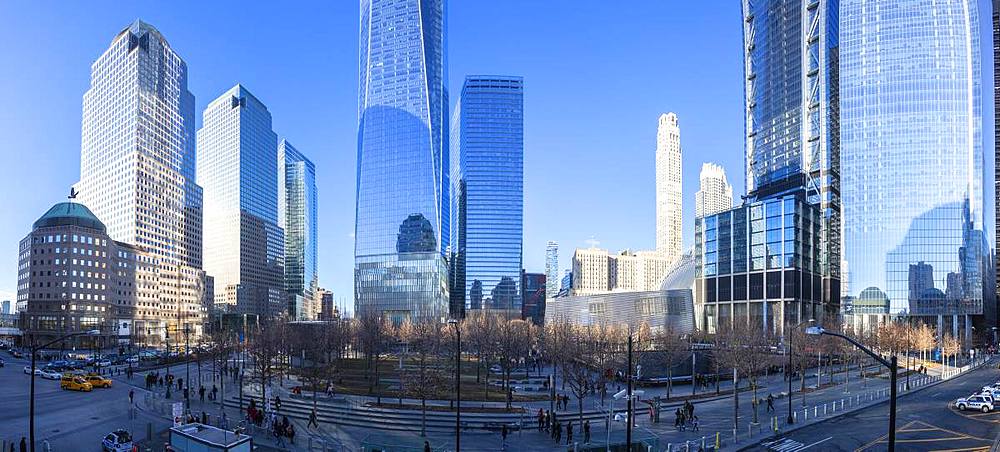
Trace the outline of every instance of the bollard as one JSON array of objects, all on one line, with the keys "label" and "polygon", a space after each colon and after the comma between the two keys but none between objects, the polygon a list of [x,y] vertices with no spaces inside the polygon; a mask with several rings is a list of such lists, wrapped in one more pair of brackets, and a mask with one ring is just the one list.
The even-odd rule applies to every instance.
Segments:
[{"label": "bollard", "polygon": [[670,443],[668,443],[667,447],[666,452],[672,452],[672,444]]},{"label": "bollard", "polygon": [[814,406],[814,417],[818,417],[818,406]]},{"label": "bollard", "polygon": [[701,441],[701,450],[705,450],[706,443],[705,440],[705,436],[702,436]]},{"label": "bollard", "polygon": [[796,422],[797,422],[797,412],[793,412],[793,421]]},{"label": "bollard", "polygon": [[720,438],[721,440],[721,437],[720,432],[717,432],[716,435],[715,444],[715,448],[716,450],[720,449],[721,445]]},{"label": "bollard", "polygon": [[808,408],[804,408],[806,409],[803,409],[804,415],[804,421],[808,421]]}]

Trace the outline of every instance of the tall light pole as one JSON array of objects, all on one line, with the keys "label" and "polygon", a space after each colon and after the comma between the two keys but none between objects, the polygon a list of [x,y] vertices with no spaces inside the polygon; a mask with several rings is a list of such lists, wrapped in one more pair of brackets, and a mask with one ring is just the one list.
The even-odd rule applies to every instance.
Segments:
[{"label": "tall light pole", "polygon": [[461,395],[460,391],[461,365],[461,331],[459,323],[456,319],[449,319],[448,324],[454,325],[456,336],[456,353],[455,358],[456,362],[455,379],[456,403],[455,445],[456,452],[460,452],[461,420]]},{"label": "tall light pole", "polygon": [[626,450],[631,451],[632,449],[632,412],[633,408],[632,391],[632,363],[633,335],[630,330],[628,337],[627,350],[628,354],[627,371],[627,400],[626,423]]},{"label": "tall light pole", "polygon": [[69,338],[83,335],[92,336],[100,336],[100,330],[91,330],[87,331],[72,333],[63,336],[39,346],[34,345],[34,335],[32,335],[31,360],[30,387],[29,416],[29,429],[30,451],[34,452],[35,448],[35,419],[34,415],[35,407],[35,382],[36,356],[38,351],[46,348],[51,345],[61,342]]},{"label": "tall light pole", "polygon": [[893,355],[887,360],[875,353],[852,338],[842,334],[828,331],[820,327],[807,327],[805,333],[811,335],[824,335],[834,336],[846,340],[858,348],[889,369],[890,375],[890,401],[889,416],[888,439],[888,451],[894,452],[895,444],[895,437],[897,386],[897,356]]},{"label": "tall light pole", "polygon": [[190,411],[190,370],[189,361],[190,357],[189,340],[189,324],[185,322],[184,328],[185,338],[185,367],[186,373],[185,382],[188,388],[184,391],[186,406],[187,410]]},{"label": "tall light pole", "polygon": [[794,424],[794,419],[792,413],[792,379],[792,358],[793,350],[791,344],[792,332],[799,328],[806,323],[814,323],[815,319],[809,319],[804,321],[789,329],[790,330],[786,333],[787,341],[788,375],[788,416],[786,422],[789,424]]}]

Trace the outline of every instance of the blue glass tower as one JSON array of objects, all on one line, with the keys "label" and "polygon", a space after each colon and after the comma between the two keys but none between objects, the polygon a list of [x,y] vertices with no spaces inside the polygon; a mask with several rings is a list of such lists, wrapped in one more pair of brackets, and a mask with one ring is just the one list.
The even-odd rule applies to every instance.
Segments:
[{"label": "blue glass tower", "polygon": [[318,317],[320,309],[317,299],[318,283],[317,265],[318,243],[318,235],[316,171],[314,164],[286,140],[282,139],[278,144],[279,196],[279,219],[285,234],[285,285],[289,298],[289,311],[291,318],[302,320],[313,320]]},{"label": "blue glass tower", "polygon": [[357,314],[377,313],[398,321],[408,318],[442,318],[448,313],[448,272],[445,259],[449,244],[449,195],[448,106],[444,0],[361,0],[359,86],[359,107],[355,246],[355,304]]},{"label": "blue glass tower", "polygon": [[520,315],[522,304],[521,278],[522,266],[523,212],[523,78],[508,76],[467,76],[452,119],[452,209],[455,213],[452,232],[452,310],[461,309],[487,309],[504,311],[510,315]]},{"label": "blue glass tower", "polygon": [[983,156],[981,129],[981,79],[978,7],[974,0],[948,0],[925,3],[878,0],[842,0],[842,156],[845,256],[848,269],[848,295],[856,296],[873,287],[885,293],[889,300],[889,314],[938,315],[984,314],[984,296],[993,300],[993,287],[983,287],[989,268],[989,245],[984,233]]}]

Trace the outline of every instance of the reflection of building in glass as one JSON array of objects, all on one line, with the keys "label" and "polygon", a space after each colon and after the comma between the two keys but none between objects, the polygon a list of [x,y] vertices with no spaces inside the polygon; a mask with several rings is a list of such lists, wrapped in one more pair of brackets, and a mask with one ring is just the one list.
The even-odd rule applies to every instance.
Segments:
[{"label": "reflection of building in glass", "polygon": [[877,287],[869,287],[862,291],[858,297],[847,296],[843,298],[842,303],[845,324],[851,325],[854,331],[874,331],[876,326],[889,320],[890,304],[888,296]]},{"label": "reflection of building in glass", "polygon": [[523,303],[521,316],[524,321],[530,319],[535,325],[542,325],[544,322],[546,299],[546,275],[543,273],[534,273],[522,272],[522,297]]},{"label": "reflection of building in glass", "polygon": [[451,125],[452,201],[452,309],[465,309],[462,289],[471,281],[478,281],[487,297],[480,306],[484,309],[501,310],[511,317],[520,316],[522,304],[520,286],[522,265],[523,213],[523,78],[511,76],[467,76],[454,112]]},{"label": "reflection of building in glass", "polygon": [[573,273],[568,269],[564,271],[564,274],[560,281],[560,286],[559,291],[556,296],[558,297],[568,296],[572,290],[573,286]]},{"label": "reflection of building in glass", "polygon": [[839,314],[840,256],[838,22],[838,0],[743,0],[747,196],[743,206],[695,221],[696,304],[702,304],[706,330],[746,320],[778,333],[802,320]]},{"label": "reflection of building in glass", "polygon": [[968,319],[957,316],[987,314],[989,326],[995,324],[994,287],[984,287],[984,277],[990,266],[988,244],[983,233],[983,156],[981,132],[981,81],[978,4],[971,0],[951,0],[927,3],[874,0],[841,0],[844,21],[841,28],[841,80],[842,180],[845,260],[851,265],[853,291],[874,286],[888,296],[892,315],[938,316],[938,325],[949,322],[953,333]]},{"label": "reflection of building in glass", "polygon": [[[361,0],[359,42],[358,139],[355,242],[355,311],[359,316],[367,313],[386,314],[397,322],[409,317],[442,318],[448,314],[448,270],[444,258],[449,246],[449,197],[448,108],[444,0]],[[419,225],[409,224],[401,230],[400,225],[417,217],[423,218]]]}]

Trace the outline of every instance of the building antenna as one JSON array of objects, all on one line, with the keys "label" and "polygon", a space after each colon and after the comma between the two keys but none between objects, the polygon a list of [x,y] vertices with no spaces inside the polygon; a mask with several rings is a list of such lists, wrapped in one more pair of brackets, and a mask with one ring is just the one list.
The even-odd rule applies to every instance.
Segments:
[{"label": "building antenna", "polygon": [[592,236],[584,242],[589,245],[590,248],[596,248],[600,243],[599,241],[594,238],[594,236]]}]

